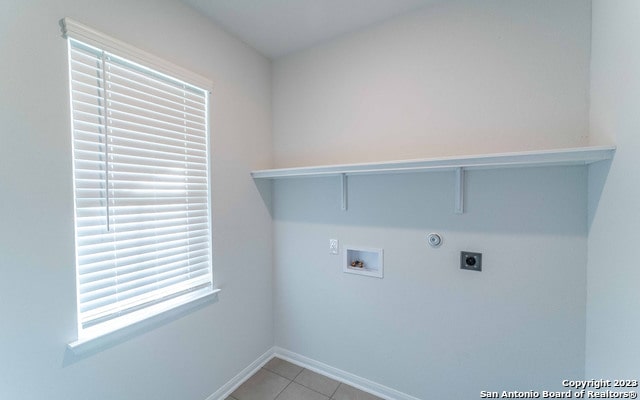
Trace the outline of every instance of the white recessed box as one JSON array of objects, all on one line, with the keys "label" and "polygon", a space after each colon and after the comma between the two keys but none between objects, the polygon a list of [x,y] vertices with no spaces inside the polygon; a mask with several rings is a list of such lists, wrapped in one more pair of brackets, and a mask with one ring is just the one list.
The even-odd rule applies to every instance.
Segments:
[{"label": "white recessed box", "polygon": [[358,247],[350,246],[345,246],[344,249],[343,272],[350,273],[380,278],[383,278],[383,249]]}]

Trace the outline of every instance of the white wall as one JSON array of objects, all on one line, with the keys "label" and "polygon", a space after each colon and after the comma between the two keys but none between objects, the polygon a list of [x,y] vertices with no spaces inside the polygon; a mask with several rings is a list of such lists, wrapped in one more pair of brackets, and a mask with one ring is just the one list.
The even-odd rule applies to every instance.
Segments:
[{"label": "white wall", "polygon": [[[587,227],[587,172],[582,167],[469,172],[466,214],[453,215],[453,173],[443,173],[349,178],[349,211],[340,211],[339,181],[331,178],[278,181],[274,186],[275,345],[420,398],[478,398],[480,390],[560,389],[560,380],[584,375]],[[465,1],[445,2],[328,44],[275,61],[273,87],[274,155],[277,166],[348,162],[584,145],[587,141],[590,33],[590,1]],[[328,238],[339,238],[341,243],[385,248],[385,276],[382,280],[341,273],[340,257],[328,255]],[[458,270],[460,250],[483,252],[486,269],[481,273]],[[442,233],[446,242],[440,250],[427,247],[425,235],[433,230]]]},{"label": "white wall", "polygon": [[587,143],[588,119],[590,3],[583,0],[543,1],[483,0],[443,2],[319,47],[277,60],[274,64],[274,153],[277,166],[401,159],[443,155],[509,151],[579,146]]},{"label": "white wall", "polygon": [[593,21],[591,77],[591,138],[594,143],[614,143],[619,147],[612,163],[591,168],[589,184],[590,198],[590,214],[586,354],[586,376],[596,378],[637,378],[640,374],[640,320],[638,312],[640,308],[640,271],[634,258],[634,251],[640,240],[640,209],[638,205],[640,174],[640,163],[638,156],[640,149],[640,115],[637,108],[640,103],[640,81],[637,76],[640,69],[640,2],[633,0],[595,0],[593,4]]},{"label": "white wall", "polygon": [[[248,172],[271,165],[270,62],[245,45],[213,26],[208,20],[176,1],[4,0],[0,21],[0,192],[0,399],[123,399],[204,399],[272,346],[271,217]],[[76,338],[72,172],[66,46],[57,22],[66,15],[212,79],[215,85],[212,98],[214,269],[216,283],[223,289],[218,302],[181,316],[101,351],[79,359],[65,351],[66,344]]]}]

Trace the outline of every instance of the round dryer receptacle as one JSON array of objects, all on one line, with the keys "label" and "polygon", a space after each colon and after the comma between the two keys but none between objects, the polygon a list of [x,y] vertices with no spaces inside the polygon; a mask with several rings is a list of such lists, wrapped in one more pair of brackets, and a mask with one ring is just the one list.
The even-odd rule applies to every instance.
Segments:
[{"label": "round dryer receptacle", "polygon": [[431,233],[427,235],[427,240],[430,246],[435,247],[439,247],[442,243],[442,239],[440,235],[436,233]]}]

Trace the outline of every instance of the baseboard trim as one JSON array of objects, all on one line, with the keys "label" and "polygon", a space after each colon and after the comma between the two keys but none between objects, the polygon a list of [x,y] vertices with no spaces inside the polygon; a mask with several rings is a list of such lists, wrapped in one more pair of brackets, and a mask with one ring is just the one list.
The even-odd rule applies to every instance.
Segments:
[{"label": "baseboard trim", "polygon": [[339,369],[335,368],[323,363],[282,348],[278,347],[273,347],[272,357],[277,357],[344,383],[369,393],[387,400],[421,400],[417,398],[388,387]]},{"label": "baseboard trim", "polygon": [[270,360],[274,357],[275,352],[275,348],[272,347],[248,366],[241,371],[234,377],[214,393],[204,400],[224,400],[241,385],[261,368]]},{"label": "baseboard trim", "polygon": [[323,363],[288,350],[278,347],[272,347],[248,366],[241,371],[234,377],[214,393],[204,400],[224,400],[229,396],[241,385],[274,357],[277,357],[310,370],[321,374],[387,400],[422,400],[417,398],[345,371],[335,368]]}]

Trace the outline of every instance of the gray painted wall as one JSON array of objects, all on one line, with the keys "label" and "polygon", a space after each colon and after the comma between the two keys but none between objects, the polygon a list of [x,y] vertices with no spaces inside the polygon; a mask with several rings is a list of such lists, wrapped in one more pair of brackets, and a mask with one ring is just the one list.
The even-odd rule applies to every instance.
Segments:
[{"label": "gray painted wall", "polygon": [[[542,168],[470,172],[467,183],[467,212],[463,215],[453,214],[453,173],[357,177],[349,178],[349,211],[340,211],[339,179],[281,180],[274,185],[275,279],[275,311],[276,345],[419,398],[478,398],[480,390],[560,390],[561,379],[581,377],[584,372],[584,355],[586,264],[586,170],[582,168]],[[344,245],[384,248],[384,279],[342,273],[342,256],[328,255],[328,238],[337,238]],[[459,270],[459,251],[483,252],[483,272]],[[444,238],[443,246],[434,250],[426,244],[426,234],[438,231]]]},{"label": "gray painted wall", "polygon": [[637,108],[640,103],[640,81],[637,76],[640,69],[639,17],[640,3],[634,0],[593,1],[593,21],[591,77],[591,139],[593,143],[614,142],[618,147],[613,163],[591,167],[589,184],[590,210],[586,355],[586,374],[588,378],[635,379],[640,375],[640,297],[637,292],[640,285],[640,271],[632,257],[640,239],[640,209],[638,205],[640,174],[638,155],[640,151],[640,115]]},{"label": "gray painted wall", "polygon": [[[205,399],[272,346],[271,217],[249,174],[250,170],[271,165],[270,62],[242,43],[218,29],[206,19],[177,1],[144,1],[12,0],[3,2],[0,18],[0,248],[0,399],[98,400],[103,399]],[[223,289],[218,302],[180,316],[81,359],[65,351],[66,344],[76,338],[72,172],[66,40],[62,39],[58,21],[66,15],[213,80],[215,87],[212,95],[214,271],[216,284]]]},{"label": "gray painted wall", "polygon": [[[420,398],[478,398],[480,390],[561,390],[561,380],[584,375],[587,229],[587,171],[583,168],[544,168],[470,172],[467,179],[467,214],[453,215],[453,173],[360,177],[349,178],[349,211],[341,212],[338,179],[280,180],[274,186],[275,345]],[[587,143],[590,34],[590,2],[580,1],[457,1],[444,3],[274,62],[274,158],[277,166],[352,162],[583,145]],[[342,273],[341,257],[328,255],[328,238],[337,238],[344,244],[385,248],[385,276],[382,280]],[[460,250],[484,252],[485,270],[481,273],[458,270]],[[446,239],[442,248],[433,250],[426,245],[426,233],[440,231]]]}]

